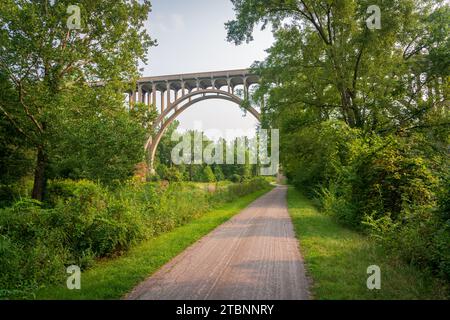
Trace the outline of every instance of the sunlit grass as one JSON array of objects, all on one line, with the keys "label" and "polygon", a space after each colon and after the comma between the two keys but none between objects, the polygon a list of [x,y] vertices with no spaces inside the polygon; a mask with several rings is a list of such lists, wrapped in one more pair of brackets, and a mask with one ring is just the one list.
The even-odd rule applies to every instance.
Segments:
[{"label": "sunlit grass", "polygon": [[[288,191],[288,203],[289,211],[293,221],[296,234],[300,241],[301,250],[305,260],[308,274],[313,280],[312,291],[314,299],[445,299],[446,297],[443,284],[394,257],[389,256],[366,236],[342,226],[332,218],[321,213],[313,206],[311,202],[291,186]],[[368,276],[366,268],[371,265],[378,265],[381,269],[381,290],[369,290],[366,285]]]}]

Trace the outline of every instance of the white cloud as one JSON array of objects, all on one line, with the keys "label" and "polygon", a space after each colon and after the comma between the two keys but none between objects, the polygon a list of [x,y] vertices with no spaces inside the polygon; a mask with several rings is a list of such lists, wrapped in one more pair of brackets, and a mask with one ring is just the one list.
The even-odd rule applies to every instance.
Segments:
[{"label": "white cloud", "polygon": [[184,19],[182,15],[174,13],[176,14],[170,14],[170,19],[173,23],[173,28],[178,31],[179,30],[184,29],[185,25]]},{"label": "white cloud", "polygon": [[165,33],[170,32],[177,32],[183,30],[185,27],[185,22],[184,17],[180,14],[176,13],[173,13],[169,14],[156,14],[154,17],[150,22],[150,26],[151,26],[153,21],[153,28],[157,29]]}]

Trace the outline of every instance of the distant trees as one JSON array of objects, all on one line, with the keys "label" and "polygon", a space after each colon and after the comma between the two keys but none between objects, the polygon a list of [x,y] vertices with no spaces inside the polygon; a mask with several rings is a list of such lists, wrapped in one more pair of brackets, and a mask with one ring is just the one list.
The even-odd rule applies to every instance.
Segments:
[{"label": "distant trees", "polygon": [[[169,127],[159,143],[156,154],[156,164],[158,176],[160,179],[170,180],[167,173],[170,168],[179,171],[184,181],[209,182],[227,180],[231,180],[236,174],[240,177],[239,181],[244,179],[248,179],[257,175],[256,164],[250,164],[249,154],[249,150],[244,150],[245,154],[245,164],[237,164],[237,138],[233,141],[227,141],[222,138],[215,142],[212,141],[202,132],[189,131],[187,134],[191,136],[191,163],[179,165],[174,165],[172,161],[172,150],[179,142],[171,139],[173,133],[177,131],[179,123],[175,120]],[[209,164],[205,163],[205,154],[206,150],[211,144],[216,146],[222,143],[223,149],[223,163],[217,163]],[[194,161],[194,135],[202,135],[203,143],[203,151],[200,150],[202,155],[202,164],[196,164]],[[235,164],[226,164],[226,145],[233,151],[235,156],[234,160]],[[214,150],[221,150],[218,147]]]},{"label": "distant trees", "polygon": [[213,171],[214,175],[216,180],[219,181],[225,180],[225,177],[220,166],[219,165],[215,165]]},{"label": "distant trees", "polygon": [[210,166],[208,165],[204,167],[202,174],[202,178],[203,182],[215,182],[216,180],[216,178]]}]

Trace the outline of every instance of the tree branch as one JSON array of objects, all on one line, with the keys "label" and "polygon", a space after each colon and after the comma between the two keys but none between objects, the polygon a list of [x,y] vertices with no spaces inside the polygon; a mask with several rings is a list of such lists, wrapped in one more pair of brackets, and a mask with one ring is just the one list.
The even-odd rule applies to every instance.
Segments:
[{"label": "tree branch", "polygon": [[25,132],[16,122],[8,112],[0,105],[0,109],[5,116],[15,129],[27,139],[34,144],[36,144],[36,141],[27,134]]},{"label": "tree branch", "polygon": [[43,129],[42,127],[31,113],[28,107],[25,103],[23,99],[23,87],[21,82],[19,82],[19,99],[20,103],[24,109],[26,114],[28,117],[33,123],[41,134],[43,133]]},{"label": "tree branch", "polygon": [[356,90],[357,80],[359,68],[362,56],[364,49],[364,43],[360,50],[358,54],[354,71],[352,87],[352,89],[355,93]]}]

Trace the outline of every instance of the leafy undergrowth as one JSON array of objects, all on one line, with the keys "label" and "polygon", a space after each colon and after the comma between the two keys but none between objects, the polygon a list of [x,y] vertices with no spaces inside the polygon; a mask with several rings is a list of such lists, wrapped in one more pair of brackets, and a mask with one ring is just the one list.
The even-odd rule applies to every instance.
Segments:
[{"label": "leafy undergrowth", "polygon": [[[296,234],[300,241],[301,248],[309,275],[313,279],[312,292],[315,299],[430,299],[447,299],[445,284],[407,264],[395,257],[386,255],[382,248],[378,246],[366,236],[340,225],[335,219],[320,212],[313,206],[312,202],[291,186],[288,192],[288,203],[289,211],[293,221]],[[367,268],[372,265],[378,265],[381,269],[381,290],[368,290],[367,285]]]}]

